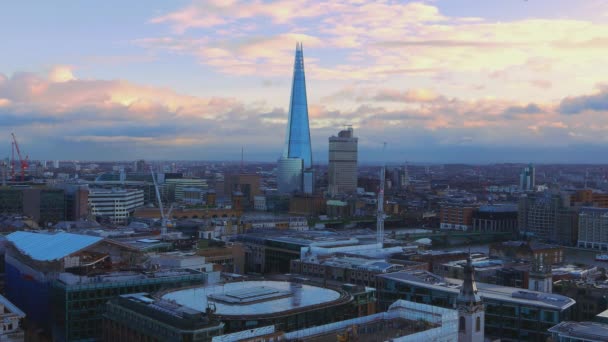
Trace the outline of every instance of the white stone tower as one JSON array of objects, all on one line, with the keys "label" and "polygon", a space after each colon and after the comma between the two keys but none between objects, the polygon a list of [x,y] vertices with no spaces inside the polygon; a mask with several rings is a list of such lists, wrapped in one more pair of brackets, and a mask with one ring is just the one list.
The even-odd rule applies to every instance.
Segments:
[{"label": "white stone tower", "polygon": [[464,280],[458,296],[456,300],[456,305],[459,316],[459,342],[484,342],[484,328],[485,324],[484,307],[480,296],[478,292],[474,278],[474,270],[470,255],[467,259],[467,263],[464,268]]}]

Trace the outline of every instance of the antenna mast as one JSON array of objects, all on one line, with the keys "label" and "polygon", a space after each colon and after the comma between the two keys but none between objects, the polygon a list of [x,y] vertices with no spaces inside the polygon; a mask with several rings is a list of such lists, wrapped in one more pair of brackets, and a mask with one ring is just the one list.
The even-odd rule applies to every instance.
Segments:
[{"label": "antenna mast", "polygon": [[[380,185],[378,194],[377,205],[377,232],[376,230],[377,235],[376,239],[381,248],[383,248],[384,234],[384,219],[385,215],[383,207],[384,197],[385,181],[386,165],[384,161],[380,171]],[[383,156],[386,146],[386,141],[383,144]]]}]

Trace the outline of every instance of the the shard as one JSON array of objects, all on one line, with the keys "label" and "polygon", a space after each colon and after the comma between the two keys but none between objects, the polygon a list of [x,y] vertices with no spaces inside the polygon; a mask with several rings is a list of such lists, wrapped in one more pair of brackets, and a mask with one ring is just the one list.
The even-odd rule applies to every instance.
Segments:
[{"label": "the shard", "polygon": [[302,43],[297,43],[296,49],[288,121],[285,146],[283,154],[278,162],[278,178],[277,176],[278,190],[281,193],[306,193],[311,194],[314,190],[314,176],[312,170],[312,155],[308,113],[304,66]]}]

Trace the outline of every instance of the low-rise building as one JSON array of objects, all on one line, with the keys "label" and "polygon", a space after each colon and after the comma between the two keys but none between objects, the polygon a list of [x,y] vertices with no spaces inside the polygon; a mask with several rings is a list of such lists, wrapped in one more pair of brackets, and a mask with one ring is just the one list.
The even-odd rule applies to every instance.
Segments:
[{"label": "low-rise building", "polygon": [[224,323],[210,317],[207,312],[195,310],[166,300],[156,299],[145,293],[137,293],[133,294],[121,295],[108,301],[103,318],[103,341],[130,341],[157,340],[183,342],[198,341],[202,342],[211,341],[214,336],[222,335]]},{"label": "low-rise building", "polygon": [[536,260],[542,260],[543,263],[548,264],[558,264],[564,262],[564,247],[532,241],[508,241],[490,244],[489,256],[507,260],[523,260],[529,262]]},{"label": "low-rise building", "polygon": [[576,322],[569,321],[565,322],[561,322],[548,330],[551,335],[551,341],[558,342],[595,342],[608,341],[608,324],[604,324],[596,322]]},{"label": "low-rise building", "polygon": [[377,273],[378,274],[393,272],[405,269],[402,265],[389,263],[382,259],[378,259],[349,256],[332,256],[323,258],[309,258],[301,260],[292,260],[290,272],[299,274],[347,283],[375,287]]},{"label": "low-rise building", "polygon": [[375,314],[291,332],[280,331],[273,326],[268,326],[215,337],[211,341],[216,342],[256,341],[261,342],[296,341],[309,341],[313,342],[330,341],[346,341],[355,340],[363,342],[371,342],[388,340],[398,342],[433,341],[458,342],[458,317],[456,311],[423,304],[399,300],[392,304],[387,311]]},{"label": "low-rise building", "polygon": [[442,204],[440,211],[440,228],[448,230],[459,230],[466,231],[472,229],[473,223],[473,214],[477,207],[472,205],[456,204]]},{"label": "low-rise building", "polygon": [[[548,329],[561,321],[571,319],[574,300],[565,296],[477,282],[476,286],[485,308],[485,335],[489,337],[501,338],[502,341],[545,341],[549,336]],[[453,308],[463,282],[462,280],[441,277],[432,273],[423,271],[397,272],[378,275],[377,279],[378,309],[383,310],[396,300],[401,299],[448,308]]]},{"label": "low-rise building", "polygon": [[186,288],[166,293],[162,298],[198,311],[206,311],[209,307],[212,312],[211,316],[225,323],[225,329],[228,333],[270,325],[275,325],[279,329],[286,331],[291,331],[319,325],[324,323],[338,321],[348,318],[357,317],[358,313],[352,303],[355,299],[347,290],[324,288],[295,282],[273,281],[242,281],[216,285]]}]

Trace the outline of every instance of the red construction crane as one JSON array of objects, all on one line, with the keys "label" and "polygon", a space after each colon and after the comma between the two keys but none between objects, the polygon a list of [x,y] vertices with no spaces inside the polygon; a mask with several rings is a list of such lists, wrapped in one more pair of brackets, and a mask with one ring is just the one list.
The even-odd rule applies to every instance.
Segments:
[{"label": "red construction crane", "polygon": [[25,173],[28,168],[28,155],[24,160],[22,157],[16,137],[14,133],[11,133],[13,141],[12,144],[13,149],[12,154],[12,169],[11,173],[12,177],[12,180],[15,181],[15,163],[14,152],[16,151],[18,156],[21,168],[20,169],[21,177],[21,181],[24,181],[25,177]]}]

